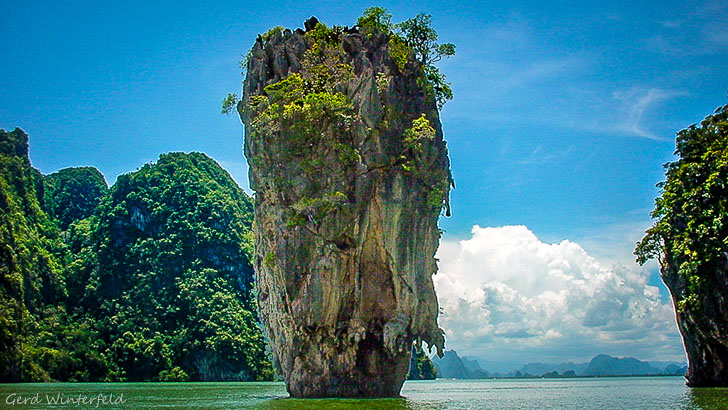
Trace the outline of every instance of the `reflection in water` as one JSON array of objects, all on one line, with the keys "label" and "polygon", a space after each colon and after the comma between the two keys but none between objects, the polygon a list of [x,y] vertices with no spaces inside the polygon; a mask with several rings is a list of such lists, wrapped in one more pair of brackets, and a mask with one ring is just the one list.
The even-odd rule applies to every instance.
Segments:
[{"label": "reflection in water", "polygon": [[724,388],[704,388],[687,388],[685,393],[687,409],[725,409],[728,404],[728,389]]},{"label": "reflection in water", "polygon": [[[365,409],[392,409],[397,410],[422,409],[423,407],[419,405],[414,405],[404,398],[388,399],[304,399],[282,398],[276,398],[258,404],[255,408],[268,410],[287,409],[354,409],[358,408]],[[439,407],[430,407],[434,409]]]}]

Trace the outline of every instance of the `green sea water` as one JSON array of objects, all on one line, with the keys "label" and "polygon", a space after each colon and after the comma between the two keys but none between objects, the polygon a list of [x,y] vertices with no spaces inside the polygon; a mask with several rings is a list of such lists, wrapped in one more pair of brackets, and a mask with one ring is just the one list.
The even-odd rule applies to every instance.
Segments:
[{"label": "green sea water", "polygon": [[[304,400],[287,398],[285,387],[281,382],[241,383],[82,383],[10,384],[0,385],[0,405],[4,408],[199,408],[231,409],[240,408],[273,409],[335,409],[350,408],[373,409],[728,409],[728,389],[690,388],[685,386],[683,377],[628,378],[616,378],[469,380],[407,381],[402,391],[402,399],[344,400],[340,399]],[[86,398],[86,404],[75,404],[79,398]]]}]

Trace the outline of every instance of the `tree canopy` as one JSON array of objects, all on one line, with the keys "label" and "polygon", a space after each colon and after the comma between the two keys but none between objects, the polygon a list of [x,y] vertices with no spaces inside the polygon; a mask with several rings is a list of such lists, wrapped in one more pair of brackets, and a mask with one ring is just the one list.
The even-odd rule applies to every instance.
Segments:
[{"label": "tree canopy", "polygon": [[677,133],[675,154],[678,160],[665,164],[666,180],[658,185],[661,191],[651,215],[656,221],[636,248],[635,253],[639,262],[644,263],[653,257],[659,260],[665,274],[679,275],[688,285],[674,296],[679,310],[695,308],[707,286],[713,286],[711,279],[717,270],[724,269],[728,260],[728,105],[716,109],[714,114],[708,116],[698,125],[693,125]]},{"label": "tree canopy", "polygon": [[432,26],[432,15],[421,13],[396,25],[391,23],[392,16],[386,9],[379,7],[370,7],[365,10],[363,14],[357,21],[357,25],[367,29],[376,29],[390,34],[397,40],[401,41],[413,52],[423,71],[423,76],[433,89],[434,95],[439,108],[442,109],[445,103],[453,98],[452,90],[444,74],[434,65],[444,58],[448,58],[454,55],[456,47],[451,43],[438,44],[438,34]]},{"label": "tree canopy", "polygon": [[366,8],[363,14],[357,20],[357,25],[360,27],[366,27],[373,28],[386,33],[391,31],[394,27],[391,21],[392,15],[386,9],[376,6]]},{"label": "tree canopy", "polygon": [[455,54],[455,45],[451,43],[437,44],[438,35],[431,25],[431,15],[421,13],[401,23],[396,26],[400,34],[413,51],[418,61],[424,66],[430,66],[439,61],[443,58],[447,58]]},{"label": "tree canopy", "polygon": [[59,227],[65,231],[72,223],[91,216],[109,188],[103,176],[95,167],[79,167],[77,168],[65,168],[49,175],[44,178],[45,192],[45,205],[50,216],[57,220]]}]

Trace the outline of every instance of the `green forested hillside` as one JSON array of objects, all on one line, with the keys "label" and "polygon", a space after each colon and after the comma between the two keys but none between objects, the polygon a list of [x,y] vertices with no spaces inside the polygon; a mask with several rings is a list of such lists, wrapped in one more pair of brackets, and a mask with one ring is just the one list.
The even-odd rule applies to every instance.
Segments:
[{"label": "green forested hillside", "polygon": [[27,154],[27,135],[19,129],[11,132],[0,131],[0,223],[0,275],[0,381],[76,380],[253,380],[273,378],[253,303],[252,236],[252,201],[218,164],[203,154],[168,153],[136,172],[120,176],[108,191],[102,175],[93,168],[66,169],[45,177],[31,167]]},{"label": "green forested hillside", "polygon": [[11,132],[0,131],[0,381],[41,380],[48,378],[47,372],[40,364],[45,353],[39,347],[37,342],[44,330],[43,321],[66,298],[64,282],[63,261],[67,255],[65,245],[60,237],[60,231],[43,210],[43,176],[30,166],[28,155],[28,135],[18,128]]},{"label": "green forested hillside", "polygon": [[[81,301],[80,309],[102,321],[109,355],[124,373],[123,377],[133,380],[192,378],[202,380],[246,380],[273,377],[265,355],[263,335],[257,325],[251,296],[253,272],[249,259],[252,254],[252,202],[217,163],[200,153],[162,155],[157,163],[147,165],[137,172],[121,176],[101,204],[89,227],[77,227],[80,254],[97,255],[97,260],[77,260],[80,274],[89,284],[76,299]],[[83,241],[93,244],[94,251],[84,252]],[[90,234],[90,240],[82,237]]]},{"label": "green forested hillside", "polygon": [[101,172],[92,167],[80,167],[76,168],[65,168],[49,175],[44,178],[45,198],[45,208],[48,213],[57,223],[60,228],[65,230],[74,222],[89,217],[93,214],[101,199],[108,190],[108,186]]}]

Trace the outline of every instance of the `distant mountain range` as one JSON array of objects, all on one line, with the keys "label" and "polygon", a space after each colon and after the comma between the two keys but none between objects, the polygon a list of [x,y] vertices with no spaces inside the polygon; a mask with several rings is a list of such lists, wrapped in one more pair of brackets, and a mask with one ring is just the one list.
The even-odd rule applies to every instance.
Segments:
[{"label": "distant mountain range", "polygon": [[437,369],[438,378],[472,379],[496,377],[545,377],[549,378],[564,377],[642,376],[647,375],[683,375],[688,368],[684,363],[674,362],[648,362],[629,357],[619,358],[601,354],[596,356],[588,363],[579,363],[569,362],[556,364],[552,363],[529,363],[510,371],[503,371],[504,364],[492,362],[499,371],[488,371],[486,362],[472,357],[460,357],[453,349],[445,352],[443,358],[433,357],[433,362]]}]

